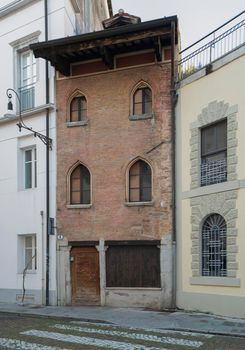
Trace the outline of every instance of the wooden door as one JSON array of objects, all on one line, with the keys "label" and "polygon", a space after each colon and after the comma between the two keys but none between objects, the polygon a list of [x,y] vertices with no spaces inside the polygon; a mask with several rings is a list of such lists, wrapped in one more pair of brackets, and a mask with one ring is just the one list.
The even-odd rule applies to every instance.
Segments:
[{"label": "wooden door", "polygon": [[71,251],[71,267],[72,289],[72,305],[100,305],[100,289],[99,266],[99,254],[95,247],[74,247]]}]

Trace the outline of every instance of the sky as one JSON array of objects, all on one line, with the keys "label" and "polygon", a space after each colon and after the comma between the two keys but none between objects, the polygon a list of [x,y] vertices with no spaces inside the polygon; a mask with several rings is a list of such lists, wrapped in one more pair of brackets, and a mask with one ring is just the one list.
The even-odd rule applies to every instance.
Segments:
[{"label": "sky", "polygon": [[142,21],[143,21],[176,15],[178,16],[181,35],[181,45],[183,49],[218,27],[245,9],[245,0],[163,0],[112,0],[113,12],[117,13],[120,8],[133,15],[140,16]]}]

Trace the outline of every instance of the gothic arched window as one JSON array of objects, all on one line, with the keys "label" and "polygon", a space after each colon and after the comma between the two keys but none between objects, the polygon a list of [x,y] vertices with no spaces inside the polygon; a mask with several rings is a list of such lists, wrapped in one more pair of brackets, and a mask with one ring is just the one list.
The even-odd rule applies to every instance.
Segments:
[{"label": "gothic arched window", "polygon": [[138,160],[130,167],[129,172],[129,201],[132,202],[142,202],[151,201],[152,199],[152,179],[151,168],[147,163],[142,160]]},{"label": "gothic arched window", "polygon": [[72,171],[70,178],[70,203],[73,204],[90,204],[91,202],[91,195],[90,176],[90,172],[84,165],[80,164]]},{"label": "gothic arched window", "polygon": [[87,116],[87,102],[85,96],[81,95],[80,95],[73,98],[70,105],[70,122],[75,122],[82,121],[86,120]]}]

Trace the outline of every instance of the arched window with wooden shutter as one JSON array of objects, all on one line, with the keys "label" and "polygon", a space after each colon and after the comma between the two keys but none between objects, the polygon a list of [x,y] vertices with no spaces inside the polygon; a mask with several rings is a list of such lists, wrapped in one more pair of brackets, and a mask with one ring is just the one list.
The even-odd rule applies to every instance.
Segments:
[{"label": "arched window with wooden shutter", "polygon": [[91,202],[91,185],[90,172],[84,165],[80,164],[72,171],[70,178],[70,203],[73,204],[90,204]]},{"label": "arched window with wooden shutter", "polygon": [[129,172],[129,201],[132,202],[144,202],[151,201],[152,199],[152,176],[151,167],[146,162],[142,160],[138,160],[130,167]]}]

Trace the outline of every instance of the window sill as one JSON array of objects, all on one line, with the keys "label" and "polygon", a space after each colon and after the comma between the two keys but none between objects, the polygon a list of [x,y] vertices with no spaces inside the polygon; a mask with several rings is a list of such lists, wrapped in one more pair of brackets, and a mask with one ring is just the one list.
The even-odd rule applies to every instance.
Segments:
[{"label": "window sill", "polygon": [[240,181],[236,180],[232,181],[228,181],[216,184],[209,185],[200,187],[200,186],[194,189],[182,193],[182,199],[184,199],[201,196],[215,193],[219,192],[223,192],[231,190],[239,189],[240,187]]},{"label": "window sill", "polygon": [[82,121],[70,122],[66,122],[67,127],[73,127],[84,126],[88,125],[88,120],[84,120]]},{"label": "window sill", "polygon": [[[27,270],[26,273],[26,275],[36,275],[37,274],[37,270]],[[23,270],[22,272],[18,272],[18,275],[23,275]]]},{"label": "window sill", "polygon": [[133,121],[142,120],[150,119],[154,117],[154,113],[145,113],[147,114],[137,115],[131,115],[129,116],[129,120]]},{"label": "window sill", "polygon": [[124,205],[130,207],[145,206],[152,206],[154,205],[154,201],[151,201],[147,202],[127,202],[123,203],[126,204]]},{"label": "window sill", "polygon": [[191,277],[190,280],[190,284],[193,285],[200,285],[213,286],[240,287],[240,280],[239,278],[221,277],[206,277],[203,276],[199,277]]},{"label": "window sill", "polygon": [[65,206],[67,207],[65,208],[72,209],[88,209],[92,207],[92,204],[70,204]]}]

